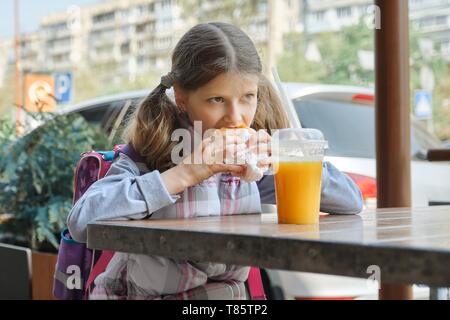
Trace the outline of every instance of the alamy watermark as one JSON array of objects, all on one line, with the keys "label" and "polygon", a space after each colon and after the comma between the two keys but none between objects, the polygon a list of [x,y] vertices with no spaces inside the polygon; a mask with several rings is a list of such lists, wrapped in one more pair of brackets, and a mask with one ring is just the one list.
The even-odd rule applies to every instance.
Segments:
[{"label": "alamy watermark", "polygon": [[263,129],[257,131],[247,128],[233,128],[231,133],[228,128],[220,129],[208,129],[203,132],[201,121],[194,121],[193,131],[183,128],[176,129],[171,135],[171,141],[178,142],[171,151],[171,161],[175,164],[185,163],[190,164],[225,164],[244,165],[249,161],[248,153],[252,153],[262,159],[269,159],[274,151],[273,149],[277,144],[273,142],[277,135],[273,134],[273,138]]},{"label": "alamy watermark", "polygon": [[80,290],[82,289],[81,276],[81,270],[79,266],[77,265],[71,265],[67,267],[66,273],[68,276],[66,280],[66,287],[70,290]]},{"label": "alamy watermark", "polygon": [[379,6],[375,5],[369,5],[366,10],[365,15],[363,18],[363,20],[366,25],[369,29],[377,30],[381,29],[381,10]]},{"label": "alamy watermark", "polygon": [[367,267],[366,272],[366,273],[371,275],[366,279],[366,285],[369,290],[379,290],[381,285],[381,268],[377,265],[371,265]]}]

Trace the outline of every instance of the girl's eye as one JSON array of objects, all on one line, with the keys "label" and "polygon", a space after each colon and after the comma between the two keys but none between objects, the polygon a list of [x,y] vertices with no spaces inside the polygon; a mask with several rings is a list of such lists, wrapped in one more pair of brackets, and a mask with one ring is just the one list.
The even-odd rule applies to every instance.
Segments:
[{"label": "girl's eye", "polygon": [[254,94],[246,94],[244,97],[245,100],[243,101],[248,102],[253,102],[253,100],[255,96]]},{"label": "girl's eye", "polygon": [[225,100],[221,97],[212,97],[214,98],[210,98],[209,101],[209,102],[216,103],[223,103],[224,101]]}]

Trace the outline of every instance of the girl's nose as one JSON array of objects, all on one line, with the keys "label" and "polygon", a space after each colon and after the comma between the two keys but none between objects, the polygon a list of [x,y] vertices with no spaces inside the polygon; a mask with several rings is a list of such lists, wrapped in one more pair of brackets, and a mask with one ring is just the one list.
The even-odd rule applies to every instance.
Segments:
[{"label": "girl's nose", "polygon": [[239,125],[242,121],[242,119],[241,108],[239,104],[235,102],[232,102],[227,105],[227,108],[225,118],[226,122],[232,124]]}]

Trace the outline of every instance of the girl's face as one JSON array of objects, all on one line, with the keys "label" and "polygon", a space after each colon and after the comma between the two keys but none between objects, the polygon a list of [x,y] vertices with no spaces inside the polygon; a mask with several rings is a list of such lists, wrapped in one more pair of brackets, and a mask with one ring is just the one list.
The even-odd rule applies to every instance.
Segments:
[{"label": "girl's face", "polygon": [[187,112],[191,121],[202,121],[202,125],[203,131],[214,128],[219,129],[225,127],[231,128],[238,127],[243,124],[250,126],[253,120],[257,107],[258,75],[239,74],[234,72],[227,72],[219,75],[203,86],[194,91],[185,92],[175,85],[175,96],[177,104],[182,110]]}]

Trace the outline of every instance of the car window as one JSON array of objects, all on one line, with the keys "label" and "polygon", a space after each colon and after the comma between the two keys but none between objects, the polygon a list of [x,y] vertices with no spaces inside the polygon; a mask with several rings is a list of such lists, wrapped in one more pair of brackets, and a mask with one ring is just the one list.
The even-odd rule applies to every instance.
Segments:
[{"label": "car window", "polygon": [[[294,101],[294,105],[303,127],[310,128],[316,128],[322,131],[329,142],[329,149],[326,154],[332,156],[351,157],[375,158],[375,121],[374,108],[370,106],[352,103],[322,99],[298,99]],[[420,160],[425,160],[427,149],[439,148],[441,144],[438,138],[437,138],[427,131],[426,127],[416,119],[412,118],[411,123],[411,154],[413,159]]]},{"label": "car window", "polygon": [[[144,98],[136,98],[134,99],[128,100],[127,102],[130,102],[130,105],[126,111],[125,115],[124,116],[121,120],[121,124],[119,125],[123,126],[127,123],[130,118],[135,110],[139,105]],[[126,102],[123,102],[119,107],[122,108],[126,106]]]},{"label": "car window", "polygon": [[438,138],[430,133],[427,129],[424,124],[419,121],[420,120],[413,119],[412,121],[412,125],[414,136],[415,141],[416,139],[418,146],[419,144],[422,149],[426,150],[430,149],[441,148],[442,144]]},{"label": "car window", "polygon": [[140,104],[141,99],[134,98],[136,99],[132,99],[122,100],[115,102],[112,106],[112,110],[108,119],[108,123],[105,125],[105,129],[109,137],[111,135],[113,139],[118,138],[114,141],[119,141],[124,128],[136,108]]},{"label": "car window", "polygon": [[327,155],[331,156],[375,158],[375,128],[373,107],[365,105],[357,104],[321,99],[312,99],[302,100],[298,99],[294,101],[294,106],[304,128],[315,128],[321,130],[329,143],[329,148],[327,151]]},{"label": "car window", "polygon": [[105,124],[106,124],[108,119],[111,112],[112,107],[110,103],[106,103],[108,104],[95,105],[84,109],[77,112],[80,114],[91,124],[95,124],[104,128]]},{"label": "car window", "polygon": [[134,98],[132,99],[124,99],[98,105],[94,105],[86,108],[80,111],[76,111],[84,117],[89,123],[99,125],[106,135],[110,135],[111,132],[116,124],[116,122],[121,114],[121,110],[130,103],[129,107],[127,109],[125,114],[121,120],[119,127],[123,127],[127,120],[131,115],[134,110],[138,105],[143,98]]}]

